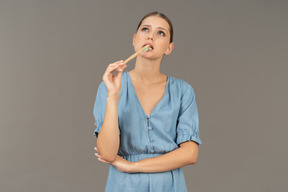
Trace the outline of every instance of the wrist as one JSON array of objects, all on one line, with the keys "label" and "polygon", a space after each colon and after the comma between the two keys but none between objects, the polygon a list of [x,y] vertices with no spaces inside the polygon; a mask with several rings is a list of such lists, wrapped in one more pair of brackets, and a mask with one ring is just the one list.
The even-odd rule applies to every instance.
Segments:
[{"label": "wrist", "polygon": [[141,172],[139,165],[139,163],[137,162],[131,162],[131,170],[129,170],[133,173]]},{"label": "wrist", "polygon": [[118,103],[120,94],[114,93],[108,93],[107,100],[107,102]]},{"label": "wrist", "polygon": [[108,92],[108,97],[116,97],[116,98],[120,96],[120,92]]}]

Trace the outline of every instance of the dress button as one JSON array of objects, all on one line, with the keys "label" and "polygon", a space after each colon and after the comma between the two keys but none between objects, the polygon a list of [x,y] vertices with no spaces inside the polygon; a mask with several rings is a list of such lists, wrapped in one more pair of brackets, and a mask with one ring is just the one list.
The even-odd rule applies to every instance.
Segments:
[{"label": "dress button", "polygon": [[150,115],[146,115],[147,118],[150,118]]},{"label": "dress button", "polygon": [[152,153],[154,153],[154,150],[151,150]]},{"label": "dress button", "polygon": [[153,127],[148,127],[149,130],[153,129],[151,128]]}]

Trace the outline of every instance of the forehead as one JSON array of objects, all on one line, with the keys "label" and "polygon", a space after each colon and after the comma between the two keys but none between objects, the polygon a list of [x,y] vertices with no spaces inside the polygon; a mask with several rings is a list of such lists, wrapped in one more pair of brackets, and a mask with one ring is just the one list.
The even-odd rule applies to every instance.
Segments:
[{"label": "forehead", "polygon": [[158,16],[150,16],[146,18],[142,21],[141,25],[151,25],[153,27],[161,27],[167,29],[168,32],[170,28],[170,27],[167,21],[164,19]]}]

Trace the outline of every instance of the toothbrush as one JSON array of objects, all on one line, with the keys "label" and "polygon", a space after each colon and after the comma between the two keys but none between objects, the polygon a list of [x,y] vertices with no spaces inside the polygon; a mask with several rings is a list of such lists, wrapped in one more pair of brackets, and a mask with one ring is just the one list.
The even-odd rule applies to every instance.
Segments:
[{"label": "toothbrush", "polygon": [[126,64],[127,63],[135,57],[140,53],[143,51],[145,52],[149,50],[150,49],[151,49],[149,45],[144,46],[142,49],[139,50],[128,58],[122,63]]}]

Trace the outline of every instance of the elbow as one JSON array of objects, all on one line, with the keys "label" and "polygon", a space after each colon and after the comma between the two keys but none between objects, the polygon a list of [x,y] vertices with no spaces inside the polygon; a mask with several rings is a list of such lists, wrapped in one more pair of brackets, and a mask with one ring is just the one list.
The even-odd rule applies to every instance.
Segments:
[{"label": "elbow", "polygon": [[194,155],[190,160],[190,164],[196,164],[197,162],[197,156],[195,157]]},{"label": "elbow", "polygon": [[117,155],[118,154],[104,154],[106,153],[102,154],[104,155],[100,154],[102,159],[109,162],[112,162],[116,159]]},{"label": "elbow", "polygon": [[196,164],[197,163],[198,155],[198,151],[192,151],[189,156],[189,164]]},{"label": "elbow", "polygon": [[198,150],[196,150],[192,153],[191,154],[191,164],[196,164],[198,159]]},{"label": "elbow", "polygon": [[185,156],[186,163],[189,164],[195,164],[197,163],[198,153],[198,144],[195,142],[185,142],[181,144],[180,143],[180,148],[182,148],[184,152],[183,151],[183,155]]},{"label": "elbow", "polygon": [[115,146],[105,143],[102,142],[102,138],[98,137],[96,144],[97,148],[98,148],[98,152],[101,157],[101,159],[102,159],[109,162],[113,162],[117,156],[118,150],[117,146]]},{"label": "elbow", "polygon": [[103,149],[101,145],[97,145],[99,155],[101,156],[101,160],[102,159],[109,162],[113,162],[117,156],[117,152],[115,151],[116,152],[112,151],[114,150],[110,151],[109,150],[105,148]]},{"label": "elbow", "polygon": [[188,157],[186,161],[187,166],[188,165],[195,164],[197,163],[197,156],[194,155],[193,157],[192,155]]},{"label": "elbow", "polygon": [[188,155],[186,153],[185,160],[185,164],[188,165],[196,164],[197,162],[197,154],[194,154],[192,153]]}]

